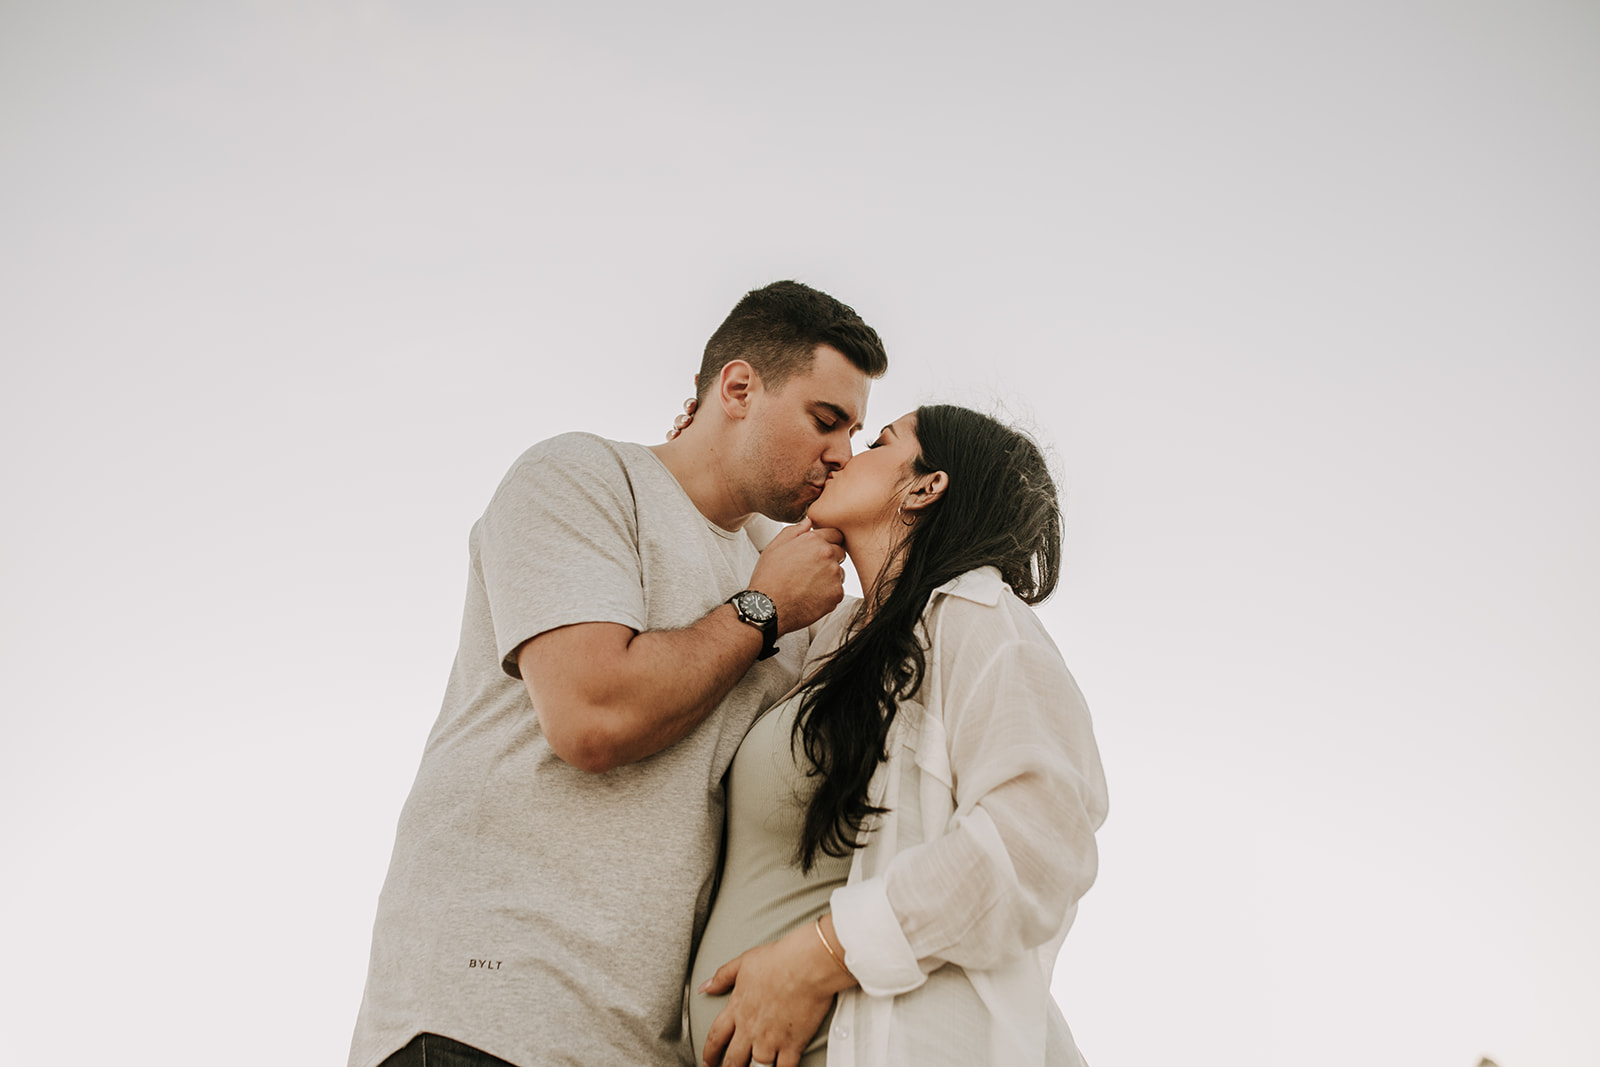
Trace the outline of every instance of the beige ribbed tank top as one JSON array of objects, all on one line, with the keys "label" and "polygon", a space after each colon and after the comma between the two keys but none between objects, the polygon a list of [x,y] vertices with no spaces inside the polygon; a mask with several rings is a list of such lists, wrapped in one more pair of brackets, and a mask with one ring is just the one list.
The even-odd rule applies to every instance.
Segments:
[{"label": "beige ribbed tank top", "polygon": [[[808,765],[803,752],[791,754],[790,735],[802,696],[798,693],[765,713],[749,730],[727,774],[727,823],[721,883],[692,967],[690,986],[690,1025],[697,1064],[704,1049],[706,1033],[727,998],[693,992],[723,964],[749,949],[778,939],[800,924],[810,923],[827,911],[830,893],[847,881],[851,859],[820,854],[810,874],[802,874],[794,860],[811,783],[796,764]],[[824,1067],[828,1026],[825,1019],[799,1067]]]}]

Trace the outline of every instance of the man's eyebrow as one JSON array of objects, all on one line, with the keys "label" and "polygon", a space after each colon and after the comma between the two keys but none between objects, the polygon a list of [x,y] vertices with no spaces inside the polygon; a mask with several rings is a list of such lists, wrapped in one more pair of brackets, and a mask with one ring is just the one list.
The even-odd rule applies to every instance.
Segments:
[{"label": "man's eyebrow", "polygon": [[844,409],[838,405],[827,401],[814,401],[815,406],[831,412],[838,420],[843,421],[851,425],[851,431],[852,435],[863,427],[859,421],[853,421],[851,415]]}]

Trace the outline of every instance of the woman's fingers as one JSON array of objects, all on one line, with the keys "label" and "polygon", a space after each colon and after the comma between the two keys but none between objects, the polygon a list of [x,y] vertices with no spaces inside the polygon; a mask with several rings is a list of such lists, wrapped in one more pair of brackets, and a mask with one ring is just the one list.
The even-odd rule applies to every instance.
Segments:
[{"label": "woman's fingers", "polygon": [[801,1056],[835,999],[828,985],[837,980],[837,969],[825,959],[810,927],[802,927],[774,943],[753,948],[721,966],[699,989],[699,994],[730,994],[706,1034],[702,1061],[705,1067],[749,1067],[751,1062],[778,1067],[798,1067]]},{"label": "woman's fingers", "polygon": [[729,1044],[721,1062],[724,1067],[748,1067],[751,1061],[751,1043],[749,1037],[741,1030],[736,1030]]},{"label": "woman's fingers", "polygon": [[724,1052],[734,1034],[735,1027],[730,1016],[725,1010],[717,1016],[708,1030],[702,1060],[704,1067],[720,1067],[724,1060]]},{"label": "woman's fingers", "polygon": [[743,957],[742,955],[722,965],[697,991],[703,994],[718,995],[726,993],[734,987]]}]

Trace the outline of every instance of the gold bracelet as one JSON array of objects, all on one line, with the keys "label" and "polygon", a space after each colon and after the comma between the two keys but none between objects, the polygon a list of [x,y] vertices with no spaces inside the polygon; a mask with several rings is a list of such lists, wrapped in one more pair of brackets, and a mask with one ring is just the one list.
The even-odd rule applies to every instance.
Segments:
[{"label": "gold bracelet", "polygon": [[825,950],[836,965],[847,975],[854,977],[844,962],[832,948],[828,942],[821,925],[820,915],[815,922],[815,930]]}]

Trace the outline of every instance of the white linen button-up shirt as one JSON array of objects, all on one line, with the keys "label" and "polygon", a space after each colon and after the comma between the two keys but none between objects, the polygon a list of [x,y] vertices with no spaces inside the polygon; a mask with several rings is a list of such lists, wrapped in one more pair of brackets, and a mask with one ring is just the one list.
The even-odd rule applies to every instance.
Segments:
[{"label": "white linen button-up shirt", "polygon": [[869,822],[866,844],[855,852],[847,883],[831,896],[834,927],[860,988],[840,993],[827,1045],[829,1067],[905,1067],[1045,1064],[1080,1067],[1083,1062],[1049,988],[1056,955],[1098,867],[1094,833],[1108,813],[1106,785],[1086,703],[1038,616],[988,566],[968,573],[936,589],[922,618],[930,640],[923,683],[913,699],[900,704],[889,737],[888,755],[868,788],[871,803],[890,809]]}]

